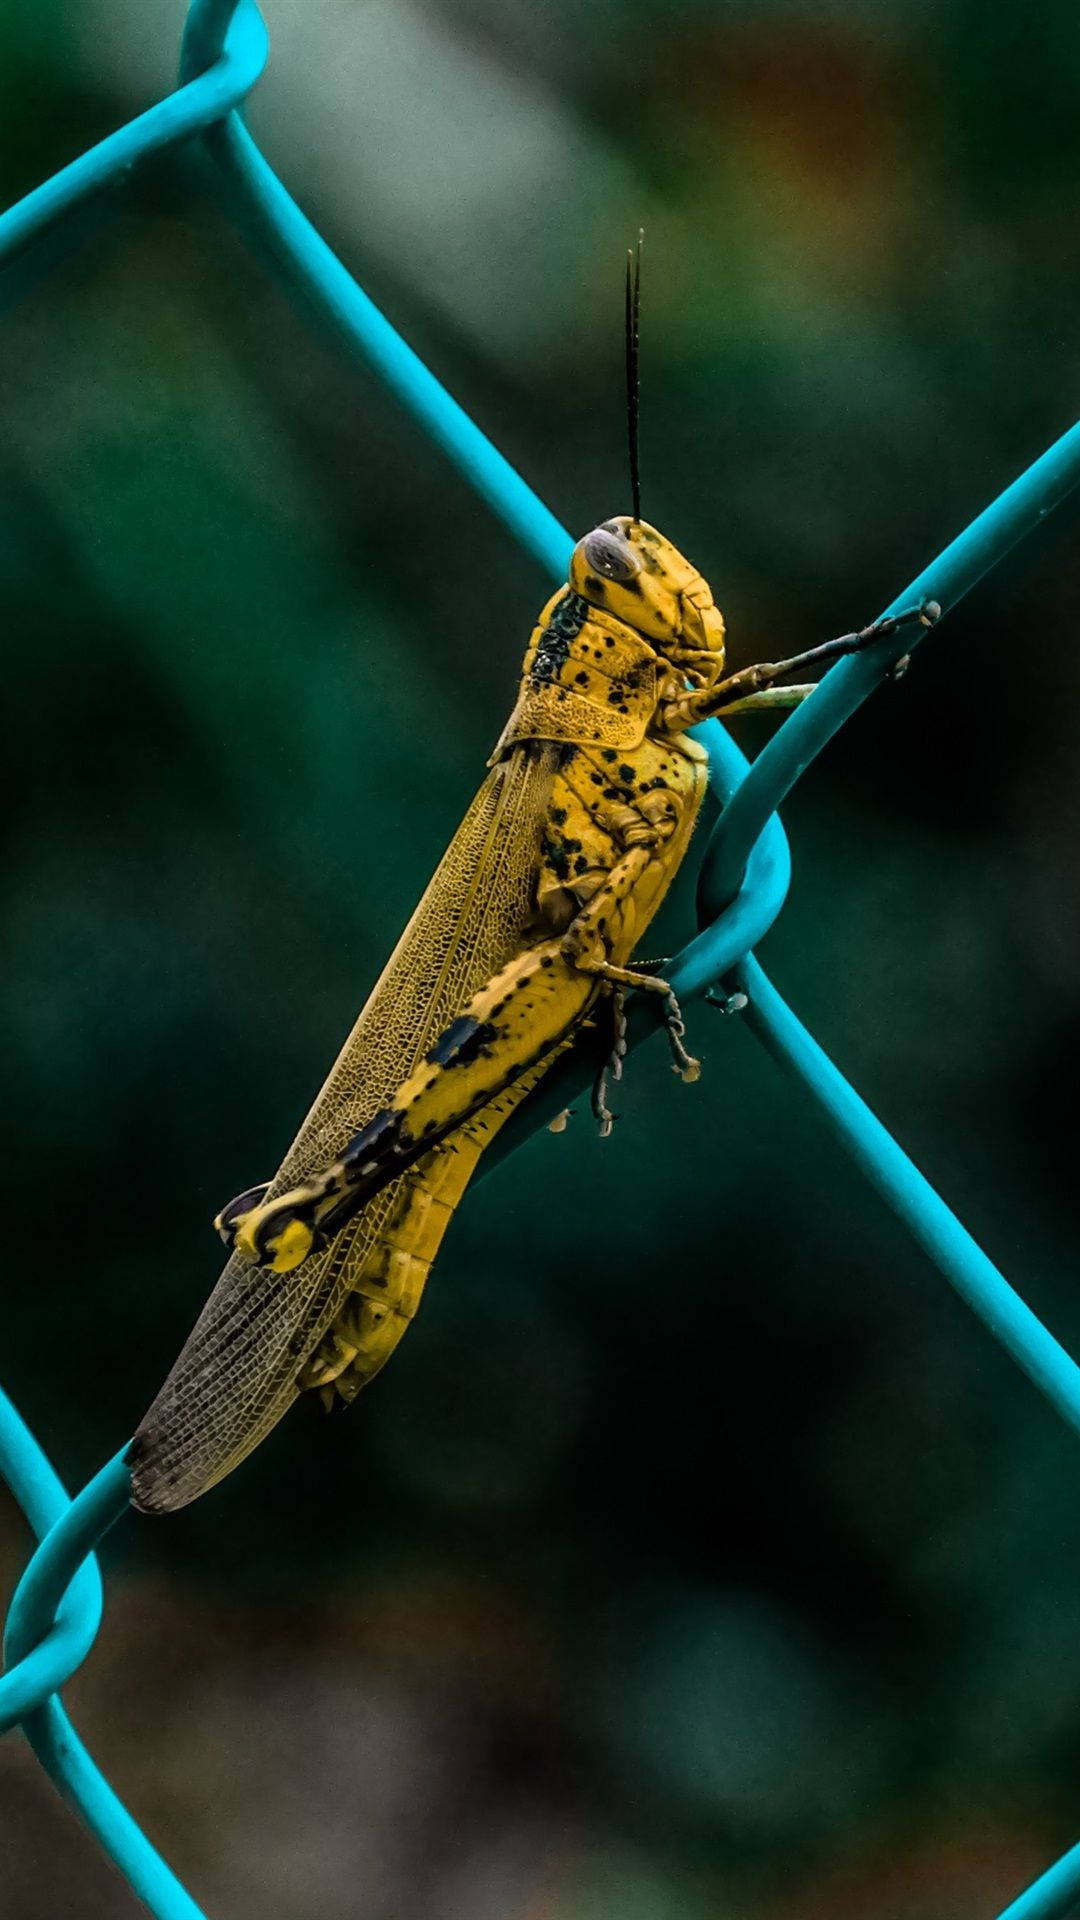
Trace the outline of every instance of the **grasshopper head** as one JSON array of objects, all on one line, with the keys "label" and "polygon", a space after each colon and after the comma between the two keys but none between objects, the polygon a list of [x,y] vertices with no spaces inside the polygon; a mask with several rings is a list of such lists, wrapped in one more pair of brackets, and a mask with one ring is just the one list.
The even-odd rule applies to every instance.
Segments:
[{"label": "grasshopper head", "polygon": [[572,555],[569,578],[573,591],[634,629],[696,684],[711,685],[723,671],[725,627],[708,583],[683,555],[653,527],[627,515],[605,520],[577,544]]}]

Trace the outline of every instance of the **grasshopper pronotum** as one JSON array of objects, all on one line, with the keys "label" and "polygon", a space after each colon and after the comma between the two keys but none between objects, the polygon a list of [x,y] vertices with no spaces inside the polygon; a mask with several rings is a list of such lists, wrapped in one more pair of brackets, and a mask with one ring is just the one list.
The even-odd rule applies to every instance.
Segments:
[{"label": "grasshopper pronotum", "polygon": [[[517,700],[477,793],[276,1177],[230,1202],[215,1223],[232,1252],[220,1280],[133,1442],[129,1455],[135,1505],[153,1513],[182,1507],[240,1463],[304,1389],[348,1403],[384,1364],[413,1316],[446,1227],[485,1146],[588,1018],[611,1021],[613,1073],[622,1070],[624,997],[632,988],[661,996],[676,1071],[697,1078],[674,993],[663,979],[630,963],[687,849],[705,788],[707,755],[686,731],[712,714],[797,703],[813,685],[779,685],[793,673],[852,651],[900,623],[894,618],[796,656],[724,677],[724,623],[706,580],[672,544],[641,519],[637,445],[639,244],[636,267],[628,257],[626,334],[632,514],[604,521],[575,546],[566,583],[549,599],[529,640]],[[602,1074],[593,1099],[601,1129],[611,1126]],[[929,624],[935,608],[900,615]]]}]

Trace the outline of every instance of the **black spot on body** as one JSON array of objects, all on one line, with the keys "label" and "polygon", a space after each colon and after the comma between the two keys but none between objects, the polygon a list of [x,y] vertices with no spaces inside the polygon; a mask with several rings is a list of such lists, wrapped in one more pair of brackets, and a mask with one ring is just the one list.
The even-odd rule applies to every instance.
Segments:
[{"label": "black spot on body", "polygon": [[579,634],[587,619],[589,608],[583,597],[567,590],[552,611],[548,625],[541,634],[536,647],[536,654],[530,677],[538,682],[551,682],[559,679],[569,655],[571,642]]},{"label": "black spot on body", "polygon": [[562,840],[546,836],[541,845],[542,856],[560,880],[565,880],[569,871],[569,864],[566,847]]},{"label": "black spot on body", "polygon": [[490,1021],[480,1022],[471,1016],[463,1015],[452,1021],[425,1056],[427,1064],[447,1068],[471,1065],[478,1059],[489,1055],[492,1043],[497,1039],[497,1029]]},{"label": "black spot on body", "polygon": [[587,672],[583,670],[575,674],[575,680],[578,685],[587,685],[589,680],[589,676]]},{"label": "black spot on body", "polygon": [[625,782],[632,782],[634,777],[634,768],[626,763],[619,765],[618,771],[620,779]]},{"label": "black spot on body", "polygon": [[605,749],[601,756],[605,762],[612,763],[618,758],[616,749]]},{"label": "black spot on body", "polygon": [[550,811],[550,817],[554,824],[560,826],[565,823],[567,816],[567,809],[560,807],[553,807]]}]

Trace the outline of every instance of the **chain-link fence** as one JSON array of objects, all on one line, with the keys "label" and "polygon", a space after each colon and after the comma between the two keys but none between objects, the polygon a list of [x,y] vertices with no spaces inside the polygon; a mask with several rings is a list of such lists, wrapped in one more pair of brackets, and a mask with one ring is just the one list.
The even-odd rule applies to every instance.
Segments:
[{"label": "chain-link fence", "polygon": [[[790,875],[789,850],[775,810],[826,742],[895,665],[911,638],[907,629],[833,668],[816,696],[788,719],[751,767],[716,722],[702,729],[721,814],[702,861],[698,896],[701,931],[674,961],[668,976],[683,999],[736,988],[747,997],[742,1016],[759,1039],[803,1086],[857,1164],[962,1297],[1067,1421],[1080,1427],[1080,1371],[1020,1299],[783,1003],[750,952],[782,907]],[[194,0],[186,23],[178,90],[73,162],[0,218],[0,264],[91,195],[116,183],[150,154],[183,140],[202,139],[215,165],[204,177],[228,189],[228,205],[271,247],[283,272],[375,371],[521,543],[560,581],[565,577],[571,537],[385,320],[293,202],[244,127],[238,109],[265,66],[268,37],[253,0]],[[199,1912],[99,1773],[68,1722],[58,1691],[87,1655],[99,1625],[103,1599],[93,1546],[127,1508],[129,1487],[123,1451],[71,1502],[19,1415],[0,1397],[0,1466],[41,1543],[14,1594],[6,1635],[7,1672],[0,1684],[0,1726],[22,1727],[44,1766],[152,1911],[173,1920]],[[1055,444],[887,605],[886,613],[935,599],[945,612],[1080,481],[1080,427]],[[1079,1846],[1009,1905],[1000,1920],[1049,1920],[1072,1911],[1080,1895]],[[558,1109],[589,1077],[585,1049],[565,1058],[492,1155],[498,1158]],[[650,1005],[633,1007],[630,1042],[645,1039],[657,1023]]]}]

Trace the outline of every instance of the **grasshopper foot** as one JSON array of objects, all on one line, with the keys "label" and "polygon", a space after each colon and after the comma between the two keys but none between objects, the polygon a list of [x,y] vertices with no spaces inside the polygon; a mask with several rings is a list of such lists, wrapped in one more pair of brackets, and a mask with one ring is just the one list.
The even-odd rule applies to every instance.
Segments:
[{"label": "grasshopper foot", "polygon": [[611,1135],[616,1117],[607,1105],[607,1092],[609,1064],[606,1060],[594,1082],[591,1099],[592,1112],[597,1122],[600,1139],[607,1139]]},{"label": "grasshopper foot", "polygon": [[611,1052],[596,1078],[592,1096],[592,1108],[602,1140],[610,1137],[616,1117],[607,1106],[608,1075],[616,1082],[622,1078],[624,1061],[627,1050],[627,1029],[625,1013],[626,988],[617,983],[612,989],[611,998],[613,1021],[613,1035]]},{"label": "grasshopper foot", "polygon": [[[919,605],[907,608],[894,615],[885,616],[852,636],[859,648],[870,644],[874,641],[892,633],[902,627],[916,622],[925,629],[931,628],[941,616],[941,606],[936,600],[929,600]],[[898,662],[894,672],[904,663]]]},{"label": "grasshopper foot", "polygon": [[664,1005],[664,1021],[673,1058],[673,1069],[685,1084],[693,1084],[701,1077],[701,1062],[687,1051],[683,1042],[686,1030],[679,1003],[673,991],[668,987]]}]

